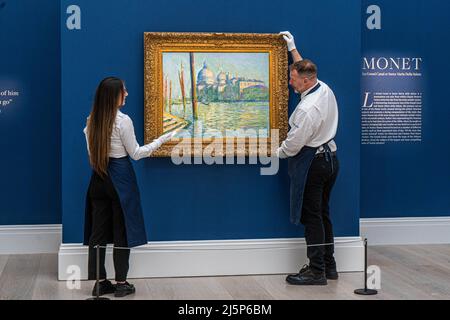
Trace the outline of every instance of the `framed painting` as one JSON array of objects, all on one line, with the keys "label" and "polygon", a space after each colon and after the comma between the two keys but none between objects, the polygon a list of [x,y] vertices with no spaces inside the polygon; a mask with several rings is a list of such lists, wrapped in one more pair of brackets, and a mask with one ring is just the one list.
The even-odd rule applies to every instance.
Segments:
[{"label": "framed painting", "polygon": [[[215,149],[216,155],[230,156],[239,155],[251,155],[263,152],[270,153],[273,135],[277,133],[281,141],[286,137],[288,129],[288,64],[286,43],[279,34],[182,33],[149,33],[144,33],[144,91],[145,95],[144,124],[145,143],[173,130],[177,131],[175,137],[160,148],[153,156],[163,157],[170,156],[174,147],[183,144],[183,150],[187,147],[194,156],[201,154],[213,142],[225,147]],[[266,148],[257,148],[265,144]]]}]

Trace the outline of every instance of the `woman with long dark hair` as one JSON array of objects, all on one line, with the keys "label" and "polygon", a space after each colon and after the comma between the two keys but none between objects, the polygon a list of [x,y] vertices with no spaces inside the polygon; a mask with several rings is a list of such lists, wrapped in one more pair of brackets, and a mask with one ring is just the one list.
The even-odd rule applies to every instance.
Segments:
[{"label": "woman with long dark hair", "polygon": [[[86,206],[84,244],[89,246],[88,269],[88,280],[96,279],[97,258],[96,253],[96,246],[105,246],[109,243],[113,243],[114,247],[129,248],[146,244],[147,240],[138,187],[134,170],[129,157],[136,160],[149,156],[165,142],[173,138],[174,132],[166,134],[146,145],[141,146],[137,143],[132,120],[119,110],[124,105],[128,94],[124,82],[120,79],[113,77],[108,77],[101,81],[96,91],[94,103],[84,131],[86,139],[90,162],[93,170],[87,194]],[[116,297],[122,297],[135,292],[135,287],[126,281],[129,267],[130,249],[113,249],[113,256],[116,285],[112,284],[107,278],[105,266],[105,248],[100,248],[99,271],[100,275],[99,288],[100,295],[114,293]],[[97,282],[91,294],[96,295],[97,289]]]}]

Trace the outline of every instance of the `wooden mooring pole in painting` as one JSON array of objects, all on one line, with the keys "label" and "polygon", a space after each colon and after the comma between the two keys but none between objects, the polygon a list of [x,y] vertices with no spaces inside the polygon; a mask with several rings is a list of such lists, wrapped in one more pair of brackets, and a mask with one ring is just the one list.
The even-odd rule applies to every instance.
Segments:
[{"label": "wooden mooring pole in painting", "polygon": [[166,111],[167,111],[168,98],[167,93],[167,87],[168,89],[167,82],[167,74],[164,78],[164,95],[163,99],[164,101],[164,105],[163,103],[164,107],[163,110]]},{"label": "wooden mooring pole in painting", "polygon": [[170,80],[169,96],[169,113],[172,113],[171,106],[172,108],[172,80]]},{"label": "wooden mooring pole in painting", "polygon": [[191,91],[192,103],[193,115],[193,119],[198,119],[197,101],[196,82],[196,78],[194,64],[195,63],[194,58],[194,54],[192,51],[190,54],[190,61],[191,81]]},{"label": "wooden mooring pole in painting", "polygon": [[179,71],[178,73],[180,85],[181,92],[182,96],[183,110],[184,119],[186,116],[186,104],[185,91],[184,78],[184,74],[183,65],[181,62],[181,72]]}]

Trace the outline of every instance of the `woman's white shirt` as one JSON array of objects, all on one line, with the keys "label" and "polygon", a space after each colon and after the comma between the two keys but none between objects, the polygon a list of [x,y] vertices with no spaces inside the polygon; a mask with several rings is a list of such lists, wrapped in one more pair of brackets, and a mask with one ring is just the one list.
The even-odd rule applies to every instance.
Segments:
[{"label": "woman's white shirt", "polygon": [[[148,157],[157,149],[158,149],[163,141],[156,140],[144,146],[139,146],[135,135],[133,123],[130,117],[118,110],[112,132],[109,157],[114,158],[120,158],[129,155],[132,159],[137,160]],[[89,153],[89,144],[86,126],[83,131],[86,138],[87,148]]]}]

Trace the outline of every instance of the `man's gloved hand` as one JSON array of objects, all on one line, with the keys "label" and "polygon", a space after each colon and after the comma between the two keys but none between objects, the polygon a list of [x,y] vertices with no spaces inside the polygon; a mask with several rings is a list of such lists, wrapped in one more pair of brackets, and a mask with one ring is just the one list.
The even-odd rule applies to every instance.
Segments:
[{"label": "man's gloved hand", "polygon": [[276,152],[276,156],[280,159],[286,159],[287,157],[287,156],[283,151],[281,147],[279,148],[278,148]]},{"label": "man's gloved hand", "polygon": [[295,43],[294,38],[290,32],[288,31],[284,31],[279,33],[282,35],[287,44],[288,50],[288,51],[292,51],[296,49],[296,47]]}]

